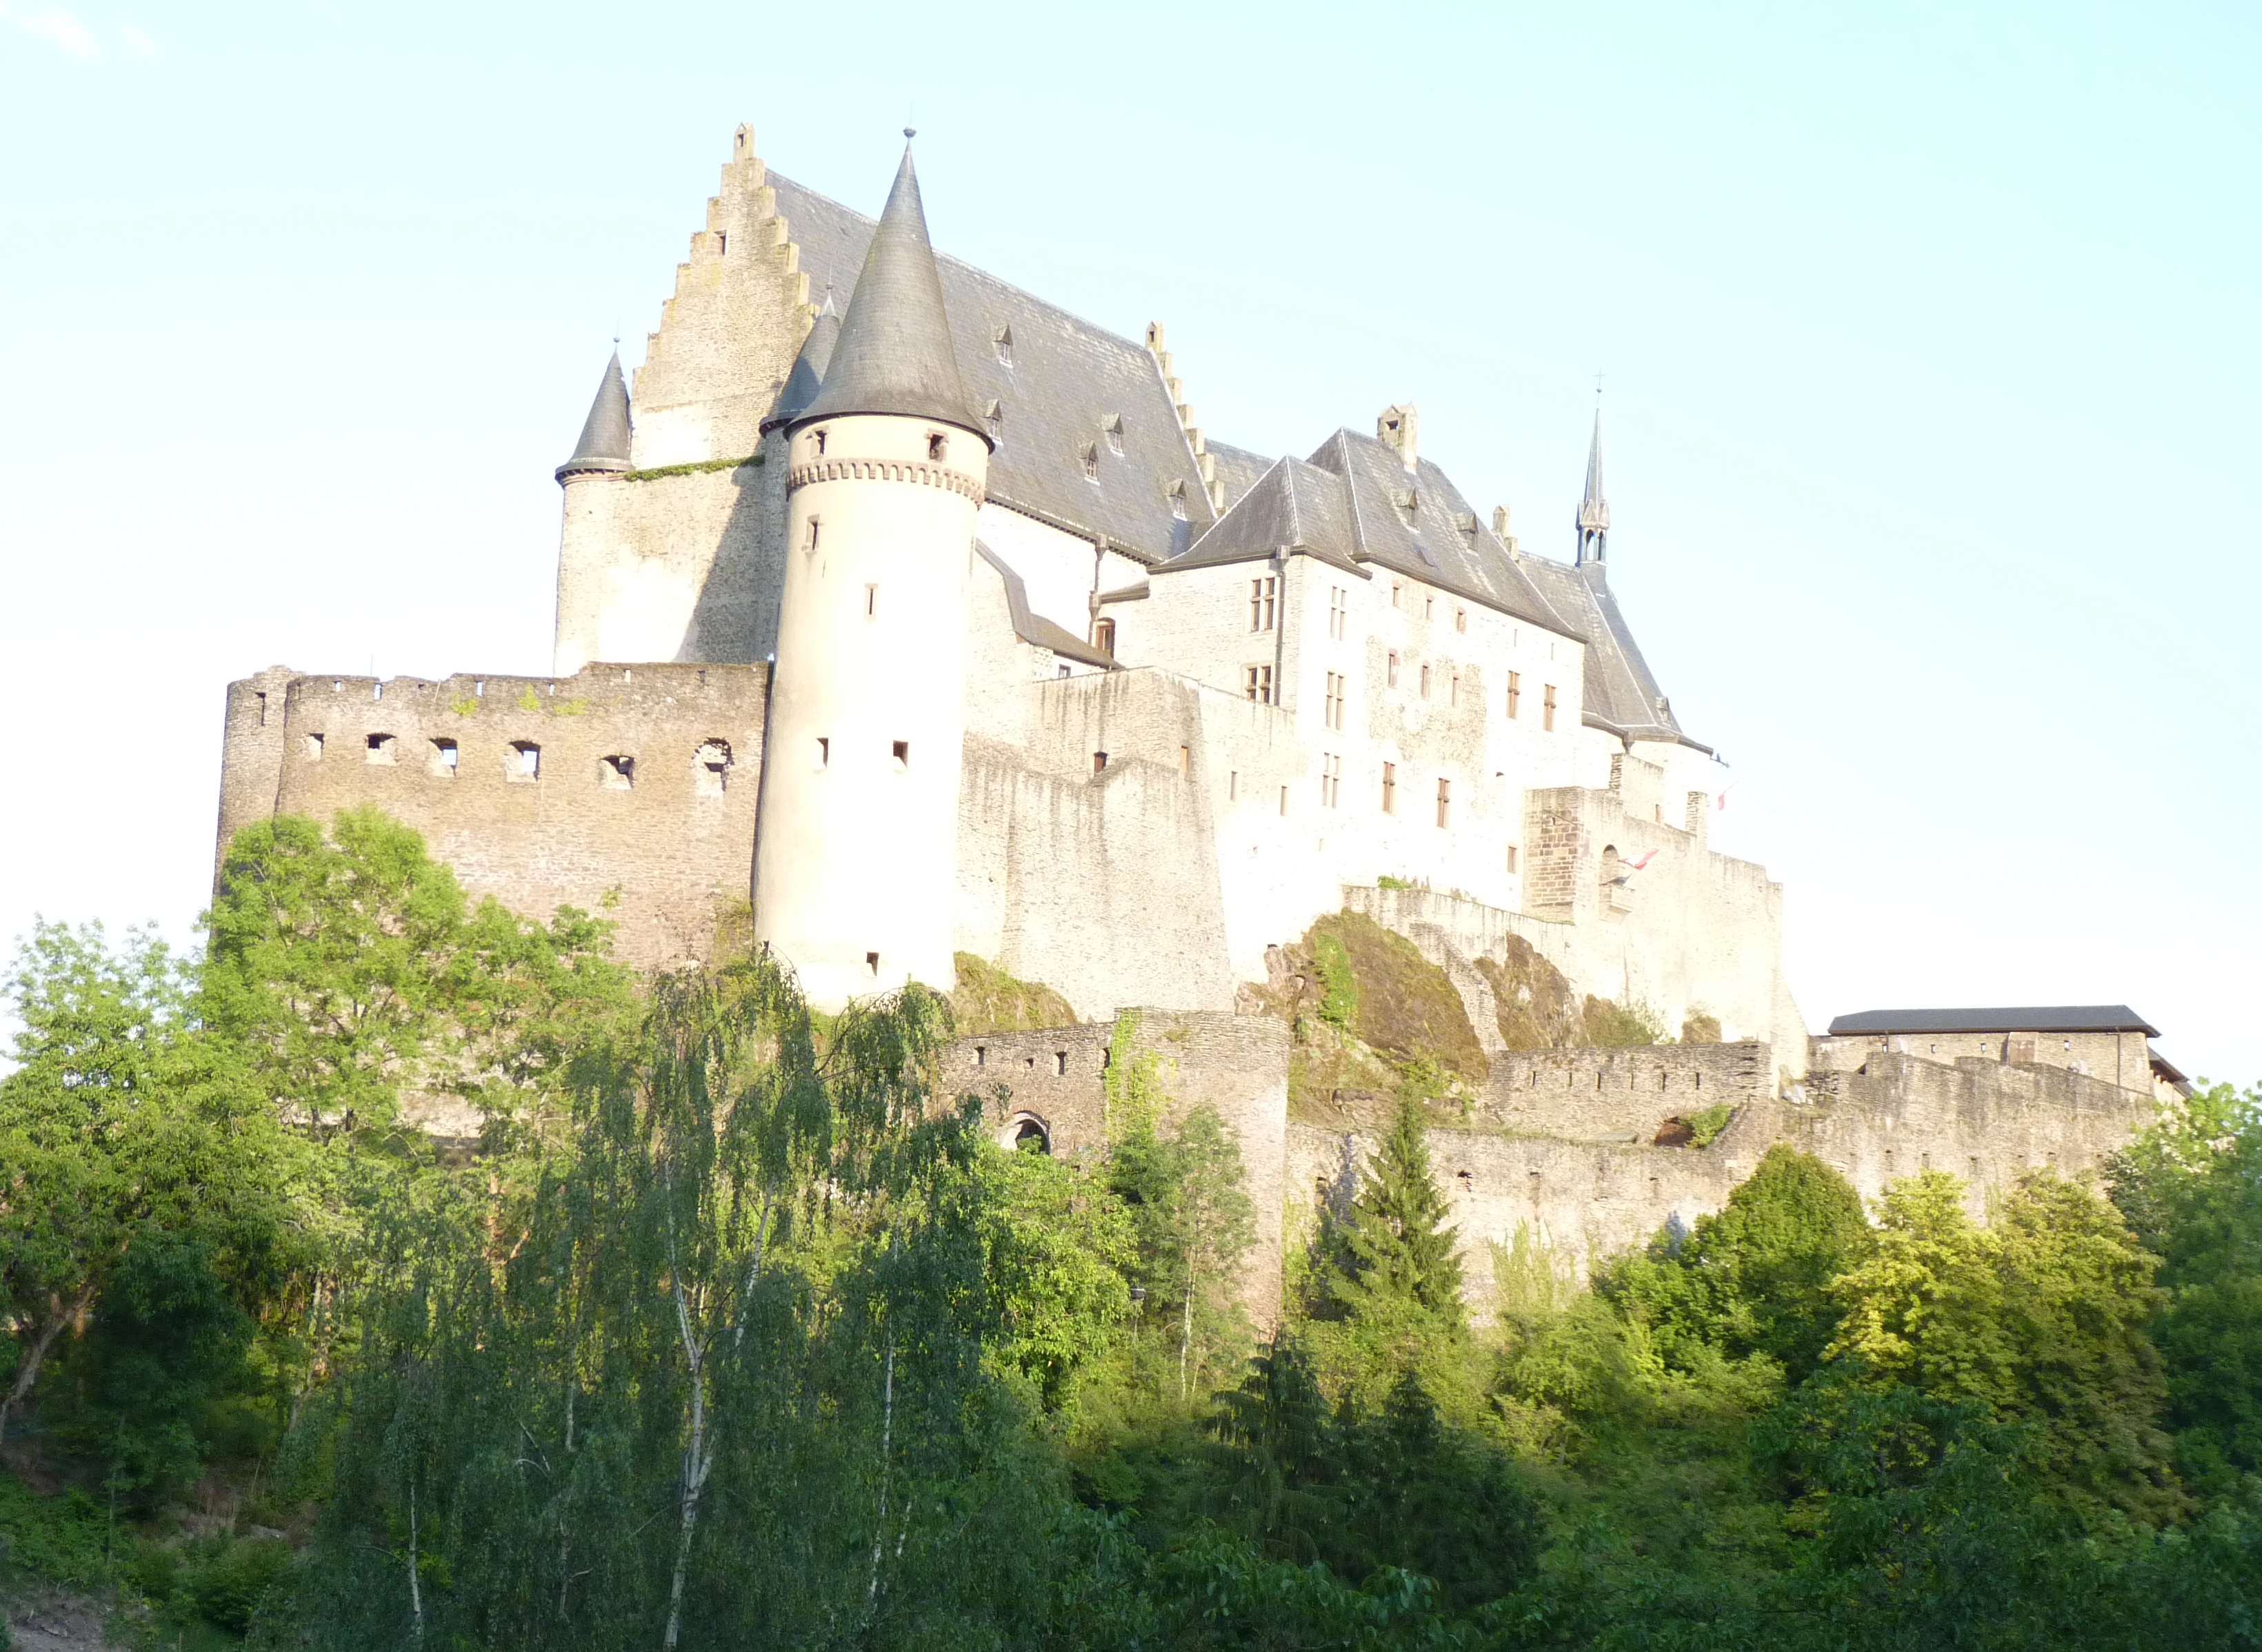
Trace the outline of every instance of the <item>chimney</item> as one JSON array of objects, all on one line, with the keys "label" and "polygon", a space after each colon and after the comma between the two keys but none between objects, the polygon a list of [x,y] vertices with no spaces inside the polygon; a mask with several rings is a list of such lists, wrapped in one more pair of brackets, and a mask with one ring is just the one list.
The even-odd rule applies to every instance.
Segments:
[{"label": "chimney", "polygon": [[1405,469],[1410,472],[1417,469],[1417,412],[1411,404],[1387,407],[1377,420],[1377,437],[1397,452]]}]

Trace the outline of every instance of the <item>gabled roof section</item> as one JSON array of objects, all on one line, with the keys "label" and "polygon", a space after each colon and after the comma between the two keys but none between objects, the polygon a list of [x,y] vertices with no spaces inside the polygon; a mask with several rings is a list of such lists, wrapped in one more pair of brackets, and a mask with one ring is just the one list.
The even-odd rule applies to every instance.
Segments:
[{"label": "gabled roof section", "polygon": [[1871,1010],[1837,1016],[1830,1024],[1828,1037],[1909,1033],[1985,1033],[2009,1031],[2063,1034],[2080,1032],[2141,1032],[2149,1037],[2159,1037],[2158,1031],[2126,1004],[2090,1006],[2042,1006]]},{"label": "gabled roof section", "polygon": [[1558,610],[1572,617],[1578,635],[1586,640],[1582,693],[1582,722],[1626,739],[1676,743],[1709,754],[1711,750],[1682,732],[1607,585],[1603,566],[1595,563],[1576,568],[1527,554],[1518,565],[1547,594]]},{"label": "gabled roof section", "polygon": [[1213,440],[1205,441],[1206,451],[1214,461],[1214,475],[1227,509],[1246,494],[1274,463],[1264,456]]},{"label": "gabled roof section", "polygon": [[979,556],[1000,574],[1004,583],[1012,623],[1017,636],[1025,643],[1049,650],[1056,655],[1106,669],[1118,669],[1118,662],[1051,620],[1034,613],[1027,603],[1025,583],[1019,575],[986,544],[977,540],[975,548]]},{"label": "gabled roof section", "polygon": [[881,218],[871,235],[855,288],[818,392],[799,418],[808,420],[860,413],[892,414],[937,420],[980,435],[985,427],[972,410],[959,370],[935,256],[929,240],[909,142]]},{"label": "gabled roof section", "polygon": [[1348,488],[1359,558],[1573,637],[1583,635],[1524,573],[1487,523],[1480,521],[1440,467],[1424,459],[1409,470],[1396,450],[1375,438],[1341,428],[1311,456],[1310,463],[1342,478]]},{"label": "gabled roof section", "polygon": [[839,339],[842,322],[829,291],[790,371],[770,417],[761,422],[764,433],[800,415],[809,408],[820,389]]},{"label": "gabled roof section", "polygon": [[1362,575],[1356,558],[1357,536],[1351,520],[1348,491],[1341,478],[1292,457],[1275,461],[1198,542],[1156,570],[1164,572],[1264,558],[1292,550],[1310,555]]},{"label": "gabled roof section", "polygon": [[[1155,361],[1142,341],[1113,334],[950,256],[937,255],[944,303],[966,399],[995,445],[986,479],[989,500],[1151,564],[1164,560],[1173,549],[1172,485],[1181,486],[1187,528],[1197,537],[1214,519],[1196,461]],[[845,290],[863,262],[875,227],[872,220],[773,171],[767,176],[813,289],[828,283]],[[1086,480],[1082,454],[1094,448],[1094,479]],[[992,401],[998,406],[994,427],[985,416]]]},{"label": "gabled roof section", "polygon": [[629,396],[616,349],[603,375],[573,455],[554,472],[560,484],[571,475],[597,472],[624,472],[633,468],[630,458],[631,420]]}]

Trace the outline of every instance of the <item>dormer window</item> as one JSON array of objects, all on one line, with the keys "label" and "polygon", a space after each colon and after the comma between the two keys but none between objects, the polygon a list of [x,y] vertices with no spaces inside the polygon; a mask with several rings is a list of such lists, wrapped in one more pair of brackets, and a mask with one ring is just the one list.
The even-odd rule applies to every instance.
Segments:
[{"label": "dormer window", "polygon": [[1085,443],[1081,451],[1081,459],[1084,478],[1096,484],[1099,479],[1099,450],[1096,443]]},{"label": "dormer window", "polygon": [[983,416],[986,427],[993,444],[1002,439],[1003,412],[1002,402],[994,399],[988,402],[983,411]]},{"label": "dormer window", "polygon": [[1012,340],[1010,327],[1001,326],[992,334],[997,359],[999,364],[1010,368],[1013,365]]},{"label": "dormer window", "polygon": [[1109,450],[1120,456],[1125,451],[1123,432],[1123,421],[1120,414],[1108,414],[1102,420],[1102,428]]},{"label": "dormer window", "polygon": [[926,435],[927,456],[930,461],[940,462],[946,459],[947,451],[947,437],[940,432],[931,432]]},{"label": "dormer window", "polygon": [[1172,517],[1178,521],[1187,521],[1186,496],[1185,484],[1182,481],[1171,483],[1168,492]]},{"label": "dormer window", "polygon": [[1418,511],[1418,499],[1415,492],[1409,489],[1394,491],[1393,501],[1400,511],[1407,525],[1413,526],[1416,521]]}]

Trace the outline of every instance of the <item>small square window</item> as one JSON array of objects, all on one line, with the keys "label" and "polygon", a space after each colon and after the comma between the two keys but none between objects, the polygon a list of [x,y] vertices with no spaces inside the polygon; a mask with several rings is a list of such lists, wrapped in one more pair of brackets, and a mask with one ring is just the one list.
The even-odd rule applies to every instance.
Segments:
[{"label": "small square window", "polygon": [[630,789],[633,785],[635,760],[631,755],[616,754],[600,758],[599,773],[601,786],[609,789]]},{"label": "small square window", "polygon": [[511,758],[508,773],[511,780],[531,781],[539,779],[541,756],[539,745],[530,742],[511,742],[509,748]]},{"label": "small square window", "polygon": [[1096,751],[1092,754],[1091,772],[1096,775],[1104,772],[1108,765],[1108,753],[1103,751]]},{"label": "small square window", "polygon": [[908,767],[909,741],[897,740],[891,743],[891,754],[893,764],[898,772]]},{"label": "small square window", "polygon": [[375,765],[393,765],[396,761],[396,747],[395,736],[384,733],[371,733],[365,738],[365,762]]},{"label": "small square window", "polygon": [[303,750],[306,759],[309,761],[319,761],[323,757],[325,736],[320,733],[312,733],[305,736]]},{"label": "small square window", "polygon": [[943,433],[931,431],[926,437],[927,456],[930,461],[940,462],[947,457],[947,438]]},{"label": "small square window", "polygon": [[432,772],[445,777],[452,778],[457,771],[460,753],[457,742],[451,738],[434,738],[430,743],[432,748],[430,767]]}]

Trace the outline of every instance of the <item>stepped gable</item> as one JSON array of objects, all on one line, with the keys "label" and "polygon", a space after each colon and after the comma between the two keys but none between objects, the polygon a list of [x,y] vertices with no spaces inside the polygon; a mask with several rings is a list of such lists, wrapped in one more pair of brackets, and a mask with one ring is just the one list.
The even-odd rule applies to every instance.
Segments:
[{"label": "stepped gable", "polygon": [[1311,456],[1310,463],[1343,478],[1349,486],[1359,558],[1565,635],[1580,636],[1568,619],[1523,572],[1493,530],[1480,520],[1440,467],[1426,459],[1409,470],[1396,450],[1375,437],[1340,429]]},{"label": "stepped gable", "polygon": [[[1197,535],[1214,520],[1199,468],[1152,356],[1142,343],[1101,328],[948,255],[936,255],[944,300],[961,378],[974,415],[994,442],[986,485],[991,501],[1151,564],[1164,560],[1172,549],[1174,485]],[[772,171],[767,177],[810,283],[846,290],[859,276],[875,226],[872,219]],[[1086,480],[1087,455],[1097,476]]]},{"label": "stepped gable", "polygon": [[1342,478],[1300,460],[1285,458],[1273,462],[1193,546],[1157,570],[1165,572],[1265,558],[1287,549],[1303,552],[1365,577],[1357,562],[1358,543],[1349,490]]},{"label": "stepped gable", "polygon": [[1680,743],[1709,754],[1711,749],[1688,736],[1678,725],[1609,587],[1600,563],[1576,568],[1527,555],[1519,566],[1572,621],[1573,633],[1586,643],[1582,695],[1582,722],[1624,738]]},{"label": "stepped gable", "polygon": [[1214,464],[1214,478],[1225,508],[1228,508],[1248,492],[1272,465],[1273,461],[1261,455],[1210,439],[1204,444]]}]

